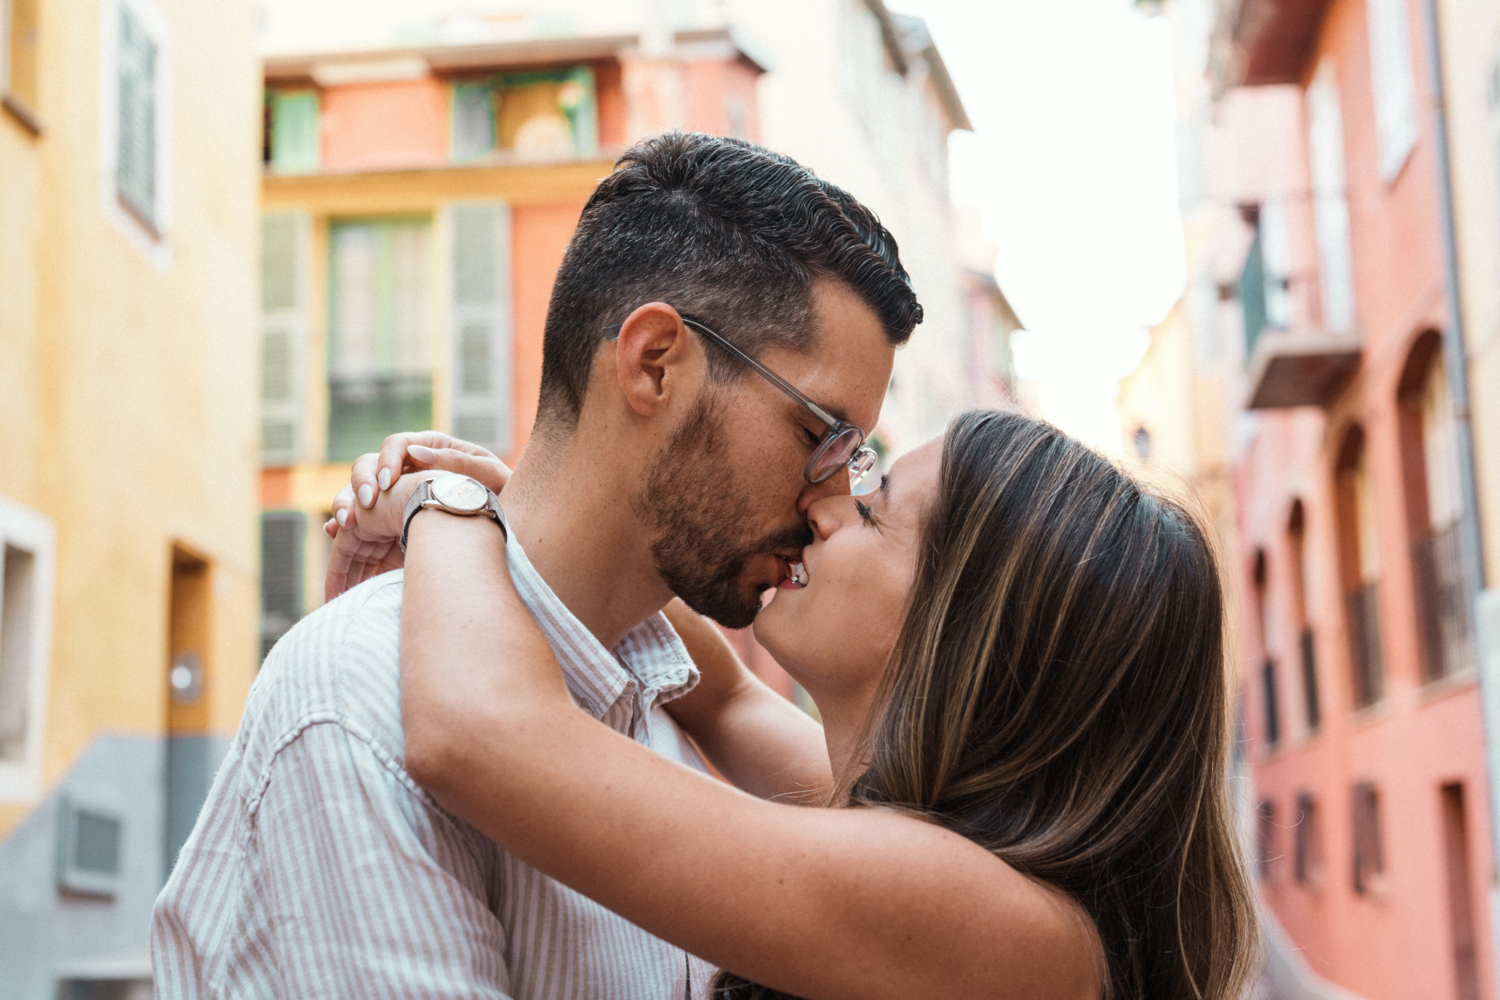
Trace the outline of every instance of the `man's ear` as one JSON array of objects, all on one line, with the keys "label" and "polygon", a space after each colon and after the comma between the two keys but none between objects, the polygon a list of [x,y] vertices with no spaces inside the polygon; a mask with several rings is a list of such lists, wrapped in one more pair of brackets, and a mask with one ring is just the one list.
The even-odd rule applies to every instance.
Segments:
[{"label": "man's ear", "polygon": [[639,307],[624,321],[615,345],[617,378],[630,407],[643,416],[654,416],[669,404],[673,395],[695,390],[685,383],[701,380],[701,357],[675,309],[666,303],[652,302]]}]

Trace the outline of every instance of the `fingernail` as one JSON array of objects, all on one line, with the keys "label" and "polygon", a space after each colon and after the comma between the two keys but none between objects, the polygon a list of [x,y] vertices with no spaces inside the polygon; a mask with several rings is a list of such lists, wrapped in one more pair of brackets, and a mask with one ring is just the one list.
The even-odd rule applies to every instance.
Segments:
[{"label": "fingernail", "polygon": [[381,469],[378,475],[378,480],[379,488],[383,491],[388,489],[391,483],[391,473],[389,469]]},{"label": "fingernail", "polygon": [[361,505],[368,507],[372,505],[373,501],[373,492],[368,485],[363,485],[359,488],[358,497]]},{"label": "fingernail", "polygon": [[346,526],[348,515],[347,509],[339,509],[336,514],[336,519],[340,527]]},{"label": "fingernail", "polygon": [[431,464],[437,457],[435,452],[431,449],[425,446],[417,445],[412,445],[408,447],[408,455],[415,460],[424,464]]}]

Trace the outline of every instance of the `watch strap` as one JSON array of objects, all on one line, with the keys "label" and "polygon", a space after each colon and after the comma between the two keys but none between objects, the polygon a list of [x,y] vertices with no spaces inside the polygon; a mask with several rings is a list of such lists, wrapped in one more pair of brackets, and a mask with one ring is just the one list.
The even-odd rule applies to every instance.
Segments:
[{"label": "watch strap", "polygon": [[497,495],[486,488],[487,498],[485,507],[480,511],[466,513],[448,508],[433,499],[431,488],[432,479],[427,479],[420,482],[408,500],[403,514],[402,527],[399,543],[403,553],[406,549],[410,524],[415,515],[426,507],[431,507],[461,516],[484,516],[493,520],[500,528],[503,534],[508,538],[508,526]]}]

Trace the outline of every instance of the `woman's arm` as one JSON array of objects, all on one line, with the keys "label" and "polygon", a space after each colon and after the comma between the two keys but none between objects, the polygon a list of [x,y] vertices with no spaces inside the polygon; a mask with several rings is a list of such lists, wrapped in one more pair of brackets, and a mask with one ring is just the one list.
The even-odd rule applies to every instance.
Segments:
[{"label": "woman's arm", "polygon": [[797,808],[754,798],[667,759],[604,726],[573,705],[551,649],[521,602],[508,573],[501,533],[490,522],[424,512],[411,523],[402,618],[402,704],[408,771],[448,807],[522,859],[670,942],[756,981],[814,1000],[974,996],[1072,999],[1099,995],[1087,929],[1077,910],[970,842],[940,828],[886,810]]},{"label": "woman's arm", "polygon": [[830,790],[832,778],[822,727],[758,678],[744,664],[721,631],[713,623],[692,611],[677,598],[663,610],[700,672],[701,682],[688,694],[665,704],[665,708],[715,767],[736,786],[759,797],[807,805],[823,804]]}]

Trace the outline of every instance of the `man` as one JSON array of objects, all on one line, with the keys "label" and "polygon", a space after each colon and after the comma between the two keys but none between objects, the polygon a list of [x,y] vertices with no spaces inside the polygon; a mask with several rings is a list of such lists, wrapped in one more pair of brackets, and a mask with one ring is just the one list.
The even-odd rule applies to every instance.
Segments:
[{"label": "man", "polygon": [[[898,346],[921,316],[889,235],[858,202],[789,160],[744,142],[673,133],[633,147],[587,204],[555,283],[544,334],[543,380],[536,428],[504,494],[511,575],[556,652],[577,702],[602,721],[679,761],[697,761],[661,704],[690,690],[698,674],[660,610],[674,595],[731,628],[751,623],[763,592],[787,579],[810,533],[801,516],[814,499],[850,488],[842,468],[877,417]],[[708,967],[514,859],[426,797],[402,768],[398,657],[401,575],[388,573],[359,587],[305,619],[274,647],[249,698],[239,734],[156,908],[152,937],[158,996],[655,998],[704,996]]]}]

